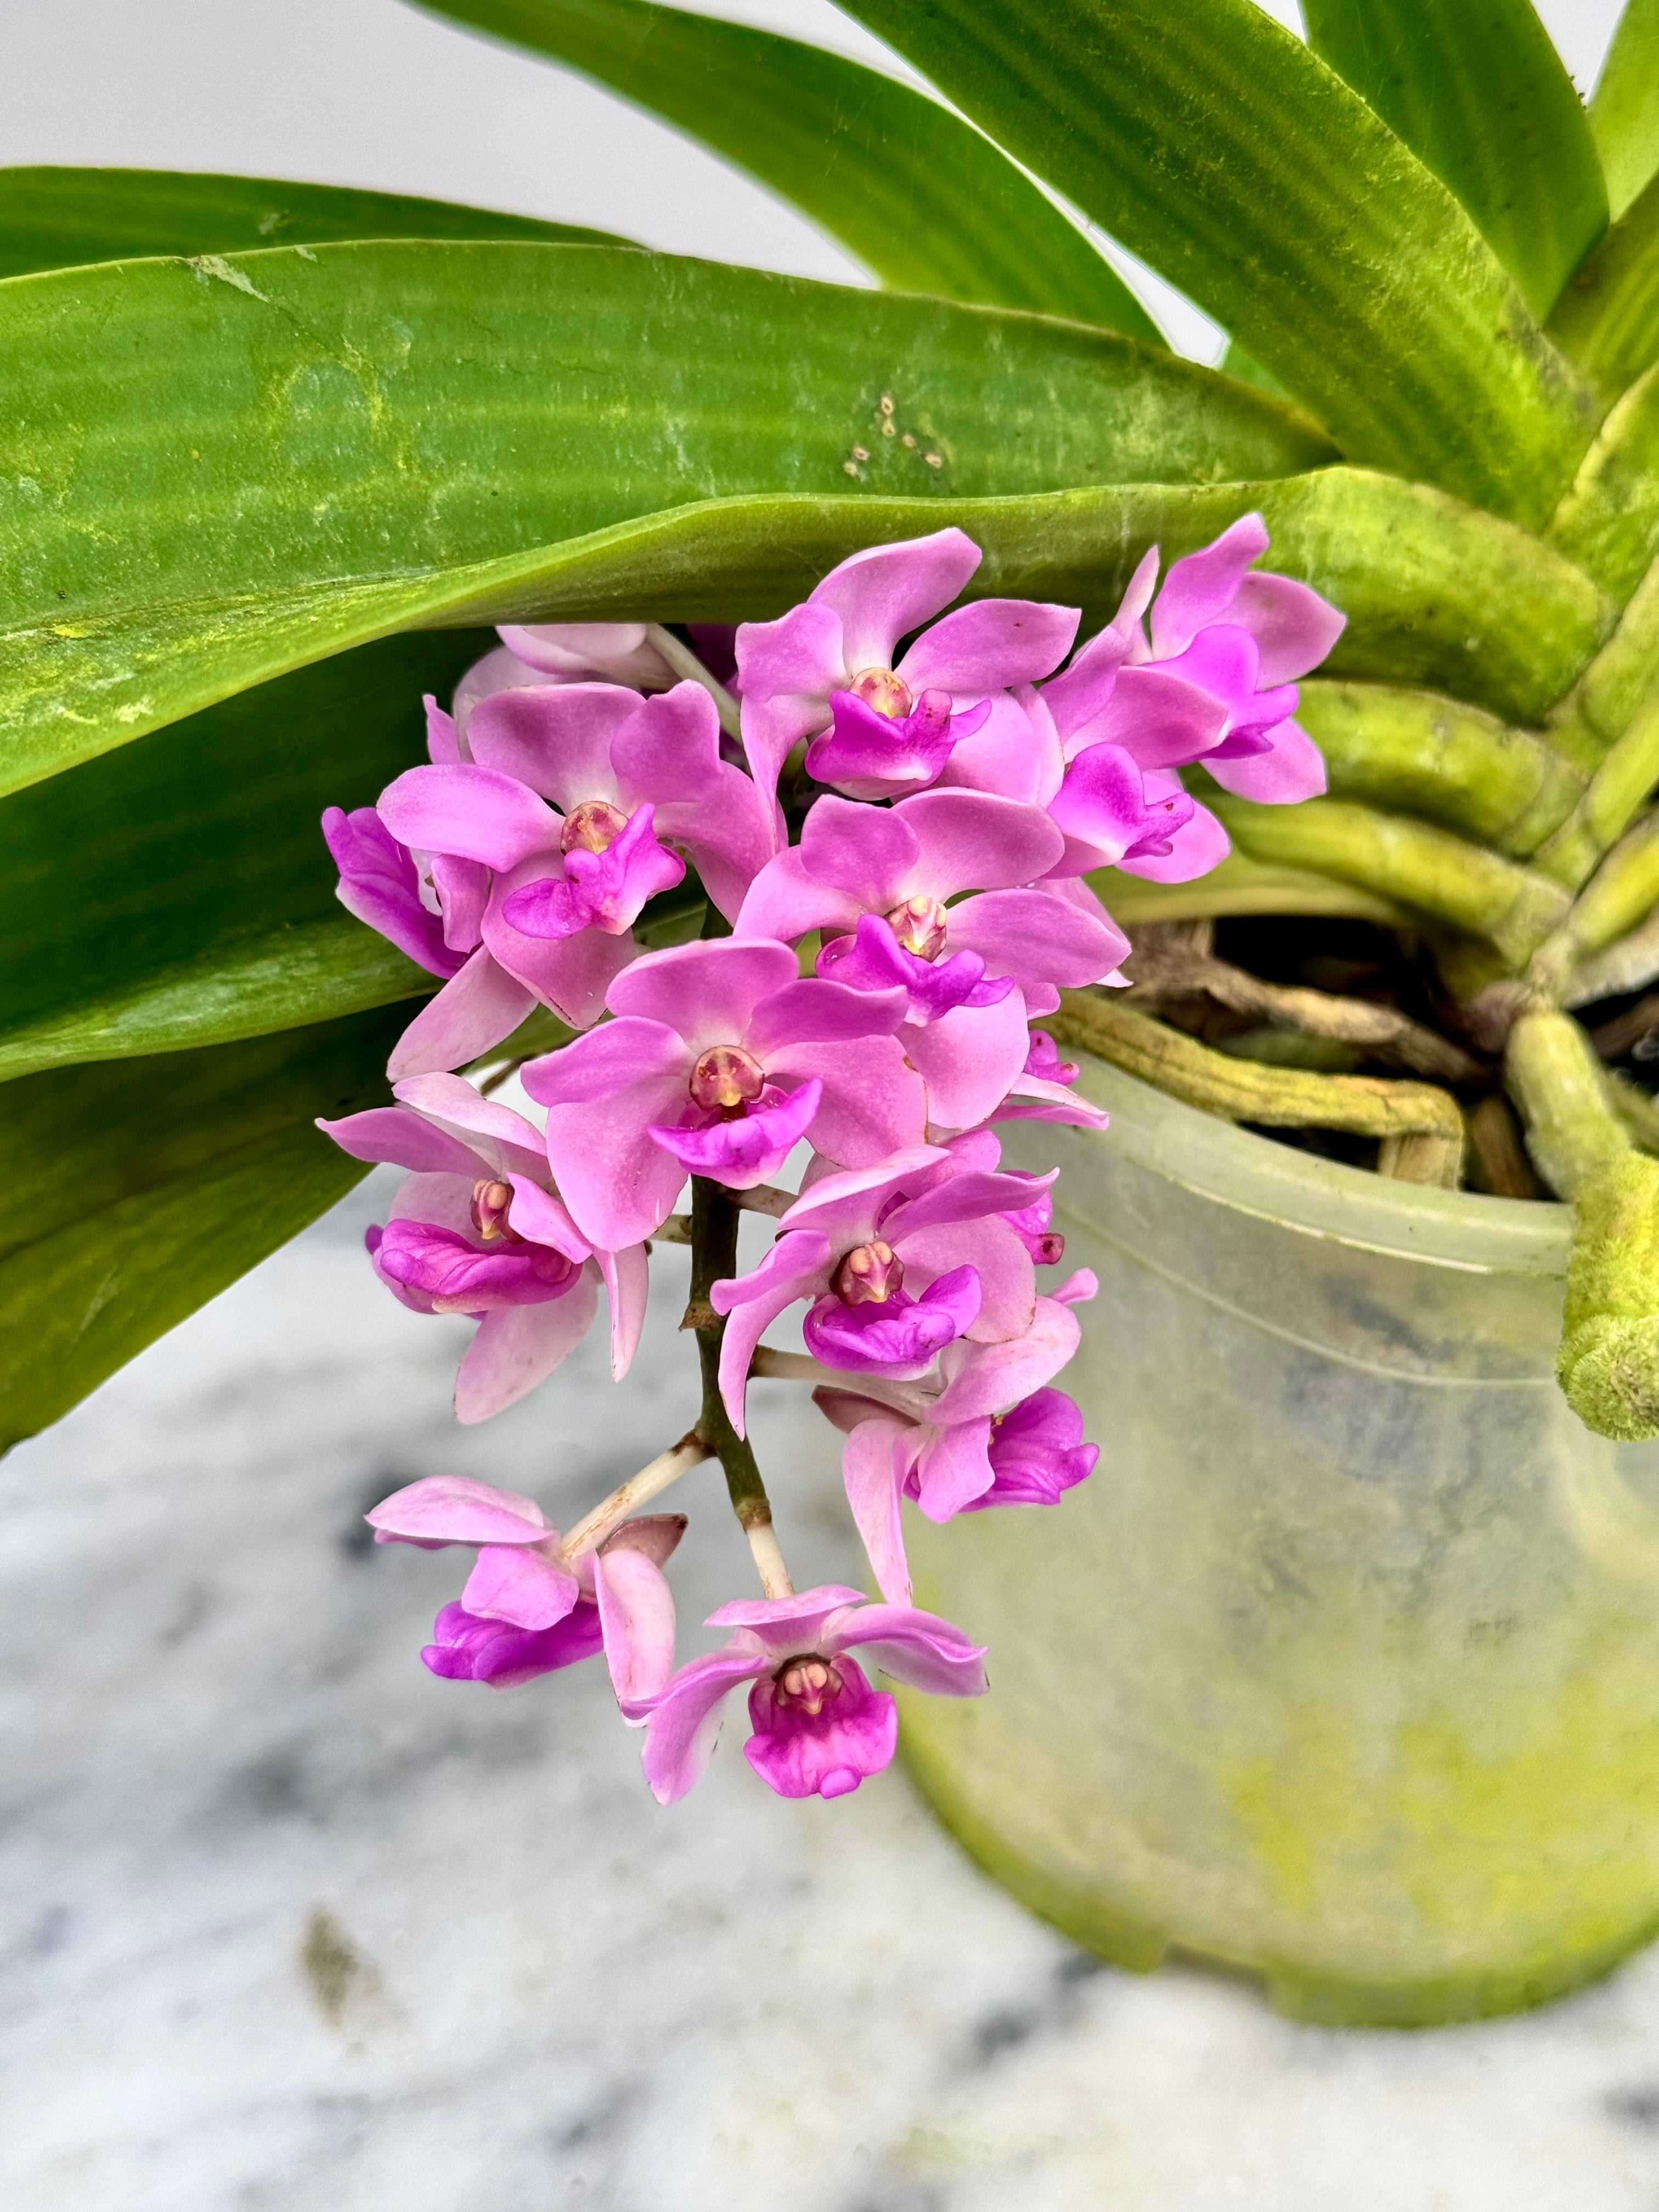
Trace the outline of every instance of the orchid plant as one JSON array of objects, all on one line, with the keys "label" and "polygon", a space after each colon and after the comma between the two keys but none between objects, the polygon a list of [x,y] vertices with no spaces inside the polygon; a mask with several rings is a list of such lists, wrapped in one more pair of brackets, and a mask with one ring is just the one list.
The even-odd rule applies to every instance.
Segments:
[{"label": "orchid plant", "polygon": [[[1343,619],[1308,586],[1255,568],[1267,533],[1250,515],[1158,579],[1156,551],[1141,561],[1114,620],[1072,657],[1079,609],[1002,598],[949,610],[981,564],[981,550],[956,527],[853,554],[783,617],[685,639],[649,624],[515,627],[458,683],[452,714],[427,698],[428,762],[397,775],[371,807],[323,817],[345,908],[444,981],[392,1048],[395,1101],[320,1125],[349,1157],[407,1170],[386,1223],[367,1237],[375,1273],[407,1307],[478,1321],[456,1382],[458,1418],[477,1422],[533,1390],[564,1361],[608,1301],[612,1374],[625,1376],[642,1332],[653,1240],[687,1243],[704,1395],[697,1423],[561,1537],[532,1500],[465,1477],[417,1480],[369,1513],[378,1541],[476,1547],[476,1564],[422,1656],[436,1674],[508,1687],[604,1651],[624,1718],[645,1728],[645,1773],[664,1802],[696,1781],[732,1690],[750,1686],[748,1760],[783,1796],[843,1796],[893,1758],[897,1711],[848,1651],[917,1688],[959,1696],[984,1690],[983,1654],[961,1629],[915,1607],[901,1524],[904,1497],[934,1521],[1006,1504],[1053,1505],[1095,1465],[1078,1407],[1051,1384],[1075,1351],[1089,1272],[1062,1277],[1048,1176],[1003,1169],[994,1124],[1018,1118],[1104,1127],[1036,1018],[1056,1012],[1061,990],[1115,983],[1128,944],[1085,878],[1111,868],[1164,883],[1200,878],[1227,852],[1225,833],[1178,780],[1186,765],[1272,803],[1322,790],[1323,763],[1295,720],[1297,677],[1326,656]],[[752,1376],[803,1378],[846,1438],[845,1487],[881,1601],[834,1585],[795,1592],[746,1427]],[[732,1641],[676,1670],[674,1602],[663,1569],[686,1522],[637,1510],[707,1458],[718,1456],[763,1591],[710,1616]],[[695,872],[704,893],[697,937],[647,950],[640,935]],[[502,1053],[546,1121],[541,1129],[458,1073]],[[515,1053],[511,1039],[535,1008],[576,1033],[550,1053]],[[775,1218],[775,1243],[758,1267],[737,1272],[742,1212]],[[764,1346],[765,1329],[798,1307],[806,1354]],[[799,1147],[808,1154],[795,1192],[773,1182]]]},{"label": "orchid plant", "polygon": [[[945,1688],[977,1683],[970,1645],[908,1614],[899,1499],[933,1514],[1058,1496],[1088,1457],[1057,1375],[1077,1314],[1030,1271],[1056,1264],[1044,1197],[995,1156],[998,1115],[1088,1115],[1063,1054],[1097,1054],[1249,1126],[1346,1133],[1389,1177],[1573,1200],[1578,1221],[1560,1370],[1572,1406],[1610,1437],[1659,1434],[1659,1120],[1638,1073],[1659,1015],[1659,0],[1631,0],[1587,106],[1526,0],[1304,0],[1305,40],[1239,0],[848,0],[915,79],[647,0],[433,0],[434,12],[599,80],[750,172],[844,244],[875,288],[817,284],[675,256],[532,218],[315,185],[125,170],[0,170],[0,1103],[11,1174],[0,1248],[0,1443],[30,1434],[332,1203],[374,1158],[410,1171],[373,1265],[408,1304],[481,1316],[457,1389],[468,1419],[541,1379],[605,1304],[619,1371],[636,1340],[652,1241],[688,1237],[708,1402],[686,1453],[720,1456],[751,1531],[769,1527],[742,1431],[770,1318],[797,1306],[887,1616],[836,1589],[795,1599],[757,1534],[770,1590],[654,1728],[665,1788],[695,1766],[705,1693],[751,1678],[763,1771],[834,1790],[871,1765],[889,1723],[849,1649]],[[482,1547],[432,1650],[441,1671],[497,1680],[604,1644],[630,1713],[667,1694],[662,1569],[675,1522],[624,1505],[556,1542],[525,1501],[446,1493],[382,1534]],[[1412,1003],[1257,973],[1206,933],[1265,915],[1381,932],[1412,972]],[[1121,271],[1134,256],[1200,303],[1230,337],[1218,370],[1178,359]],[[745,1209],[780,1222],[769,1259],[738,1273],[734,1226]],[[430,693],[428,758],[411,755],[410,704]],[[513,1067],[544,1128],[493,1095]],[[813,1160],[793,1192],[775,1182],[797,1145]]]}]

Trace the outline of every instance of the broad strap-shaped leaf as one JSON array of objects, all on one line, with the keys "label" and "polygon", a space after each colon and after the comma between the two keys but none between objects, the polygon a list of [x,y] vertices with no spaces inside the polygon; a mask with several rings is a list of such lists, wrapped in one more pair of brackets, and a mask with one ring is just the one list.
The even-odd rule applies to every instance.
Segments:
[{"label": "broad strap-shaped leaf", "polygon": [[436,988],[438,980],[344,915],[334,896],[335,872],[318,826],[324,807],[370,805],[395,775],[425,757],[422,693],[447,698],[463,669],[495,641],[489,631],[416,634],[365,647],[231,699],[0,802],[0,1080],[55,1062],[168,1051],[329,1018]]},{"label": "broad strap-shaped leaf", "polygon": [[1659,358],[1659,177],[1648,185],[1607,233],[1563,292],[1549,322],[1550,336],[1609,400],[1615,398]]},{"label": "broad strap-shaped leaf", "polygon": [[1626,0],[1589,105],[1590,119],[1599,149],[1613,216],[1620,216],[1659,170],[1659,0]]},{"label": "broad strap-shaped leaf", "polygon": [[1155,322],[1086,238],[989,140],[926,94],[842,57],[767,32],[639,0],[419,0],[427,9],[561,62],[601,82],[738,166],[818,223],[891,287],[1062,315],[1164,343]]},{"label": "broad strap-shaped leaf", "polygon": [[1542,319],[1607,224],[1607,195],[1589,118],[1554,44],[1528,0],[1301,0],[1309,43],[1456,196]]},{"label": "broad strap-shaped leaf", "polygon": [[1514,283],[1454,198],[1337,75],[1248,0],[848,0],[848,10],[913,61],[1006,148],[1209,311],[1329,428],[1350,459],[1427,480],[1531,526],[1545,520],[1590,438],[1595,411],[1587,387],[1542,335]]},{"label": "broad strap-shaped leaf", "polygon": [[1081,605],[1088,629],[1109,620],[1135,561],[1154,542],[1170,556],[1197,549],[1241,514],[1260,507],[1274,533],[1273,564],[1324,591],[1350,617],[1331,665],[1344,675],[1431,685],[1522,723],[1540,720],[1581,676],[1614,622],[1614,611],[1585,573],[1531,535],[1438,492],[1370,472],[1334,468],[1297,477],[1202,487],[1141,485],[977,501],[779,495],[692,504],[509,558],[370,586],[124,612],[98,625],[43,625],[14,636],[0,663],[0,709],[22,733],[69,701],[79,719],[14,758],[34,777],[127,741],[131,723],[155,726],[299,665],[410,625],[539,620],[744,620],[779,615],[840,560],[863,547],[959,526],[985,550],[971,594],[1036,596]]},{"label": "broad strap-shaped leaf", "polygon": [[0,1450],[47,1425],[120,1365],[320,1214],[367,1172],[310,1126],[315,1115],[335,1116],[378,1101],[384,1094],[383,1062],[402,1018],[395,1012],[368,1015],[248,1043],[35,1076],[0,1087],[0,1138],[7,1164],[7,1206],[0,1231]]},{"label": "broad strap-shaped leaf", "polygon": [[103,261],[151,256],[209,256],[282,246],[309,246],[357,239],[535,240],[550,242],[620,245],[628,242],[602,232],[420,198],[276,179],[143,169],[39,167],[0,168],[0,278]]},{"label": "broad strap-shaped leaf", "polygon": [[[273,252],[199,264],[154,260],[16,279],[0,288],[0,788],[19,786],[248,682],[338,647],[343,603],[376,610],[358,636],[422,617],[386,611],[410,586],[685,502],[755,492],[1000,495],[1146,478],[1188,483],[1293,473],[1332,457],[1306,418],[1232,381],[1115,334],[1005,311],[823,285],[632,251],[538,245],[388,243]],[[204,693],[189,665],[232,608],[271,645]]]},{"label": "broad strap-shaped leaf", "polygon": [[1609,414],[1549,526],[1548,538],[1567,557],[1582,566],[1614,601],[1621,605],[1629,599],[1659,551],[1659,367],[1657,363],[1635,384]]}]

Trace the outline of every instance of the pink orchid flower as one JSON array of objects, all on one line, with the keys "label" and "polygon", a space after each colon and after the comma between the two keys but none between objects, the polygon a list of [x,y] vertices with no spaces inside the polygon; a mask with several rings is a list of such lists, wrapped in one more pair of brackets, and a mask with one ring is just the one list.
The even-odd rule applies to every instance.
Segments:
[{"label": "pink orchid flower", "polygon": [[972,1697],[985,1692],[984,1652],[947,1620],[909,1607],[866,1602],[857,1590],[829,1584],[787,1597],[726,1605],[709,1616],[708,1625],[736,1632],[722,1649],[687,1663],[651,1697],[622,1701],[625,1717],[646,1722],[643,1768],[653,1795],[665,1805],[685,1796],[708,1767],[731,1694],[747,1682],[751,1735],[744,1749],[751,1767],[781,1796],[836,1798],[890,1765],[896,1747],[897,1711],[891,1695],[872,1689],[861,1667],[846,1655],[854,1649],[894,1679],[935,1694]]},{"label": "pink orchid flower", "polygon": [[685,1530],[684,1516],[659,1514],[622,1522],[597,1549],[567,1565],[561,1555],[559,1534],[532,1499],[465,1476],[418,1480],[385,1499],[366,1516],[379,1543],[404,1543],[428,1550],[459,1544],[477,1547],[477,1559],[459,1601],[442,1607],[434,1624],[434,1641],[420,1654],[429,1670],[443,1678],[478,1680],[501,1690],[604,1651],[619,1698],[646,1698],[664,1686],[672,1669],[676,1625],[672,1599],[661,1570]]},{"label": "pink orchid flower", "polygon": [[809,755],[807,772],[860,797],[873,798],[917,789],[939,772],[953,746],[985,720],[975,712],[988,696],[1050,672],[1063,659],[1075,635],[1079,611],[1018,600],[982,600],[932,623],[895,665],[897,641],[928,623],[957,597],[981,563],[980,550],[961,531],[948,529],[920,539],[863,550],[834,568],[799,606],[775,621],[739,626],[735,647],[744,742],[756,783],[770,800],[783,763],[794,744],[827,731]]},{"label": "pink orchid flower", "polygon": [[775,855],[755,878],[736,921],[737,936],[793,939],[815,928],[826,933],[818,972],[873,989],[884,981],[906,988],[908,1004],[900,1036],[906,1056],[927,1084],[929,1120],[940,1127],[967,1127],[984,1120],[1018,1077],[1029,1049],[1026,1015],[1057,1006],[1056,984],[1083,985],[1109,977],[1129,943],[1083,884],[1032,886],[1061,861],[1062,836],[1038,808],[978,792],[939,789],[879,809],[825,796],[808,811],[799,845]]},{"label": "pink orchid flower", "polygon": [[1083,1443],[1081,1415],[1068,1397],[1046,1387],[1074,1355],[1080,1333],[1070,1307],[1096,1295],[1097,1281],[1085,1269],[1036,1303],[1031,1325],[1020,1337],[999,1344],[955,1343],[945,1349],[935,1373],[913,1382],[889,1382],[817,1389],[814,1401],[847,1437],[842,1469],[849,1504],[883,1596],[894,1604],[911,1602],[910,1579],[902,1538],[901,1500],[908,1495],[933,1522],[942,1523],[962,1511],[1007,1504],[1050,1504],[1090,1474],[1098,1456],[1095,1447]]},{"label": "pink orchid flower", "polygon": [[[1155,600],[1156,548],[1140,562],[1107,638],[1110,641],[1094,671],[1084,666],[1087,649],[1060,682],[1076,690],[1068,708],[1075,714],[1120,645],[1127,648],[1113,690],[1084,741],[1124,743],[1146,769],[1170,769],[1182,758],[1198,761],[1223,788],[1262,803],[1294,803],[1326,789],[1323,763],[1317,749],[1292,720],[1299,700],[1294,680],[1326,659],[1346,625],[1346,617],[1309,586],[1287,577],[1252,570],[1270,541],[1262,517],[1244,515],[1210,545],[1171,564]],[[1207,696],[1224,713],[1220,736],[1200,752],[1179,753],[1169,735],[1151,739],[1135,725],[1147,684],[1177,682]],[[1054,710],[1056,686],[1050,684],[1042,695]],[[1140,625],[1150,604],[1150,642]]]},{"label": "pink orchid flower", "polygon": [[350,1157],[408,1168],[384,1229],[370,1229],[367,1240],[376,1272],[403,1304],[417,1312],[458,1312],[479,1318],[479,1328],[460,1364],[454,1407],[462,1422],[478,1422],[515,1401],[550,1376],[580,1342],[595,1316],[599,1285],[604,1281],[611,1307],[611,1369],[619,1380],[630,1364],[643,1324],[649,1270],[641,1244],[599,1250],[579,1231],[553,1185],[541,1136],[513,1110],[486,1100],[458,1076],[437,1073],[405,1080],[394,1089],[399,1103],[318,1124]]},{"label": "pink orchid flower", "polygon": [[799,974],[795,956],[781,945],[732,939],[685,945],[641,957],[617,979],[606,1001],[616,1018],[521,1071],[528,1094],[548,1109],[547,1152],[568,1204],[584,1233],[612,1248],[651,1236],[672,1210],[689,1173],[705,1175],[740,1190],[769,1180],[809,1129],[817,1149],[838,1162],[866,1166],[921,1137],[926,1109],[925,1089],[892,1035],[906,1009],[902,991],[862,993]]},{"label": "pink orchid flower", "polygon": [[1024,1238],[1004,1216],[1031,1204],[1034,1179],[994,1171],[995,1140],[985,1135],[968,1160],[937,1146],[917,1146],[861,1172],[826,1174],[811,1182],[780,1220],[776,1240],[763,1262],[746,1276],[719,1281],[710,1290],[711,1304],[727,1318],[719,1373],[722,1396],[739,1436],[744,1433],[746,1378],[755,1348],[772,1321],[794,1302],[810,1301],[803,1334],[812,1356],[835,1368],[901,1378],[921,1376],[945,1345],[963,1336],[994,1343],[1021,1336],[1030,1328],[1036,1299],[1034,1262]]}]

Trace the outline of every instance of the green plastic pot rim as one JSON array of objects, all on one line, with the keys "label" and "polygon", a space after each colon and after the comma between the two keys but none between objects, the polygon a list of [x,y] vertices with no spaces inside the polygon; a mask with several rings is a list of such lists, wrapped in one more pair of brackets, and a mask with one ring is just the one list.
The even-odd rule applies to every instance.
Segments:
[{"label": "green plastic pot rim", "polygon": [[1564,1277],[1571,1249],[1571,1208],[1559,1202],[1510,1200],[1408,1183],[1304,1153],[1191,1107],[1101,1060],[1083,1054],[1077,1090],[1112,1117],[1109,1131],[1075,1133],[1085,1145],[1103,1146],[1176,1185],[1228,1208],[1310,1236],[1367,1250],[1471,1273]]}]

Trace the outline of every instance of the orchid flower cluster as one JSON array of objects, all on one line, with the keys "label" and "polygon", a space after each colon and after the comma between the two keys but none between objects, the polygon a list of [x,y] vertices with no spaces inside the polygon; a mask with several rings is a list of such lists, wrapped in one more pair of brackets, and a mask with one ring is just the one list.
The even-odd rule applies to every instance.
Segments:
[{"label": "orchid flower cluster", "polygon": [[[781,618],[684,637],[640,623],[506,628],[444,710],[427,701],[429,762],[397,777],[374,807],[324,817],[345,906],[445,981],[404,1034],[388,1066],[396,1103],[321,1125],[351,1156],[406,1170],[386,1223],[367,1237],[374,1272],[407,1307],[477,1320],[455,1388],[459,1419],[480,1421],[542,1383],[586,1334],[605,1292],[613,1374],[624,1376],[641,1338],[653,1240],[688,1242],[705,1403],[696,1426],[562,1537],[532,1500],[465,1477],[417,1480],[368,1515],[379,1541],[476,1547],[474,1566],[422,1656],[434,1674],[505,1687],[602,1653],[659,1800],[678,1799],[702,1772],[732,1693],[748,1686],[749,1763],[782,1796],[843,1795],[892,1759],[897,1713],[865,1667],[940,1695],[981,1693],[985,1654],[957,1627],[914,1606],[901,1517],[905,1498],[934,1522],[995,1506],[1051,1506],[1095,1467],[1078,1407],[1053,1384],[1075,1350],[1093,1276],[1063,1267],[1047,1176],[1004,1168],[995,1125],[1019,1118],[1104,1127],[1042,1029],[1063,988],[1113,982],[1129,945],[1087,880],[1105,867],[1169,882],[1203,874],[1226,854],[1224,832],[1178,773],[1191,765],[1255,800],[1294,801],[1324,788],[1321,757],[1295,721],[1296,678],[1325,657],[1342,618],[1306,586],[1254,568],[1268,540],[1256,515],[1158,576],[1156,550],[1139,564],[1114,621],[1073,655],[1078,610],[994,598],[955,608],[981,557],[959,529],[855,553]],[[838,1585],[793,1590],[747,1433],[747,1384],[757,1375],[803,1377],[844,1437],[845,1486],[879,1599]],[[637,1510],[705,1458],[720,1458],[763,1590],[709,1617],[730,1640],[679,1667],[666,1566],[686,1522]],[[578,1034],[518,1071],[542,1129],[457,1073],[493,1052],[538,1006]],[[702,938],[648,951],[635,933],[693,869],[708,902]],[[757,1267],[737,1272],[741,1212],[774,1218],[776,1239]],[[764,1346],[767,1328],[799,1308],[806,1355]],[[773,1182],[799,1146],[811,1151],[794,1193]]]}]

